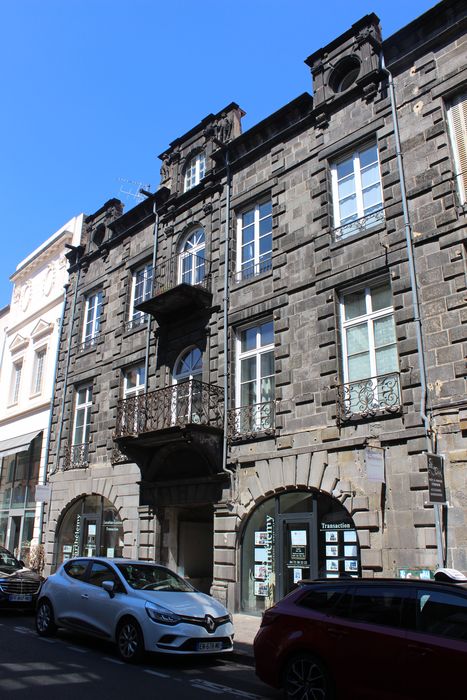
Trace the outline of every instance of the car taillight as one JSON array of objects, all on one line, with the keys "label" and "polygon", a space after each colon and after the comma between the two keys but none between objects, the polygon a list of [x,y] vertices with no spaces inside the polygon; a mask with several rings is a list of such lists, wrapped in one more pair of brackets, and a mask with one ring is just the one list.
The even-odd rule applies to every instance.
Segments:
[{"label": "car taillight", "polygon": [[276,622],[280,618],[280,614],[273,609],[269,609],[264,612],[262,618],[260,627],[264,627],[270,625]]}]

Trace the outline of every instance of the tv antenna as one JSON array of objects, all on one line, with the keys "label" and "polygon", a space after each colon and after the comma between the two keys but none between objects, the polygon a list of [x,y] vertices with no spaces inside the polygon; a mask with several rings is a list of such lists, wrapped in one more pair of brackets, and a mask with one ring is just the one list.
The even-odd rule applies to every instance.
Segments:
[{"label": "tv antenna", "polygon": [[140,192],[141,189],[150,190],[150,184],[146,184],[142,182],[132,180],[124,178],[118,178],[118,180],[121,184],[119,192],[120,198],[133,206],[135,206],[146,197]]}]

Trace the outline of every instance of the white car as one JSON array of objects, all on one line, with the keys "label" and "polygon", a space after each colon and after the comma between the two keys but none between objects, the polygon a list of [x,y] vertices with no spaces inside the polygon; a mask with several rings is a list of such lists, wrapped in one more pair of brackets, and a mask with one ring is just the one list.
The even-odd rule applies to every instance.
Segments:
[{"label": "white car", "polygon": [[42,587],[36,610],[36,629],[40,636],[51,636],[61,627],[113,640],[116,644],[120,657],[127,662],[137,662],[145,651],[178,654],[216,654],[232,651],[234,630],[231,616],[223,605],[215,599],[194,589],[189,583],[166,567],[155,563],[122,559],[99,558],[71,558],[61,566],[56,573],[48,577]]}]

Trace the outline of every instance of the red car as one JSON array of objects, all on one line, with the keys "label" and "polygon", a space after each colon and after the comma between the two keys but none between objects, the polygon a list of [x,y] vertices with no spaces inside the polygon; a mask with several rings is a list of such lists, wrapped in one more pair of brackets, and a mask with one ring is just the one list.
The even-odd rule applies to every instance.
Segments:
[{"label": "red car", "polygon": [[467,660],[467,584],[434,581],[391,579],[338,579],[301,582],[298,588],[265,612],[254,642],[256,673],[262,681],[276,688],[284,687],[287,700],[369,699],[374,700],[427,700],[440,697],[452,697],[455,692],[465,697]]}]

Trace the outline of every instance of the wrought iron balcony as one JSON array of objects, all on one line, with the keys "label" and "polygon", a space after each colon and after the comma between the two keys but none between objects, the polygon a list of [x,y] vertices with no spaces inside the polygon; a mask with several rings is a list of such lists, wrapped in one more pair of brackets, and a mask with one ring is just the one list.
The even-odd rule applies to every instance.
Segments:
[{"label": "wrought iron balcony", "polygon": [[204,257],[186,253],[182,253],[158,264],[154,276],[150,298],[143,301],[134,308],[152,315],[159,321],[163,321],[175,312],[209,308],[212,301],[212,295],[210,289],[210,280],[209,263]]},{"label": "wrought iron balcony", "polygon": [[334,240],[337,242],[346,238],[363,232],[372,227],[380,224],[385,221],[384,209],[382,208],[372,212],[365,216],[347,223],[341,226],[334,228]]},{"label": "wrought iron balcony", "polygon": [[168,430],[172,428],[184,428],[188,426],[202,426],[223,430],[223,399],[224,393],[222,388],[196,380],[187,380],[172,386],[120,400],[118,406],[115,439],[128,438]]},{"label": "wrought iron balcony", "polygon": [[89,466],[88,456],[89,454],[89,443],[84,443],[82,444],[68,445],[65,450],[65,453],[63,465],[63,470],[67,470],[81,468],[85,468]]},{"label": "wrought iron balcony", "polygon": [[90,336],[86,338],[81,342],[80,346],[80,350],[83,351],[93,348],[96,346],[99,339],[99,333],[97,333],[92,336]]},{"label": "wrought iron balcony", "polygon": [[228,436],[230,440],[256,437],[259,434],[269,434],[273,432],[275,425],[275,401],[248,405],[232,409],[228,413]]},{"label": "wrought iron balcony", "polygon": [[356,418],[362,418],[371,417],[379,413],[395,413],[399,411],[401,406],[401,393],[399,373],[390,373],[337,386],[337,414],[339,422],[344,422]]}]

